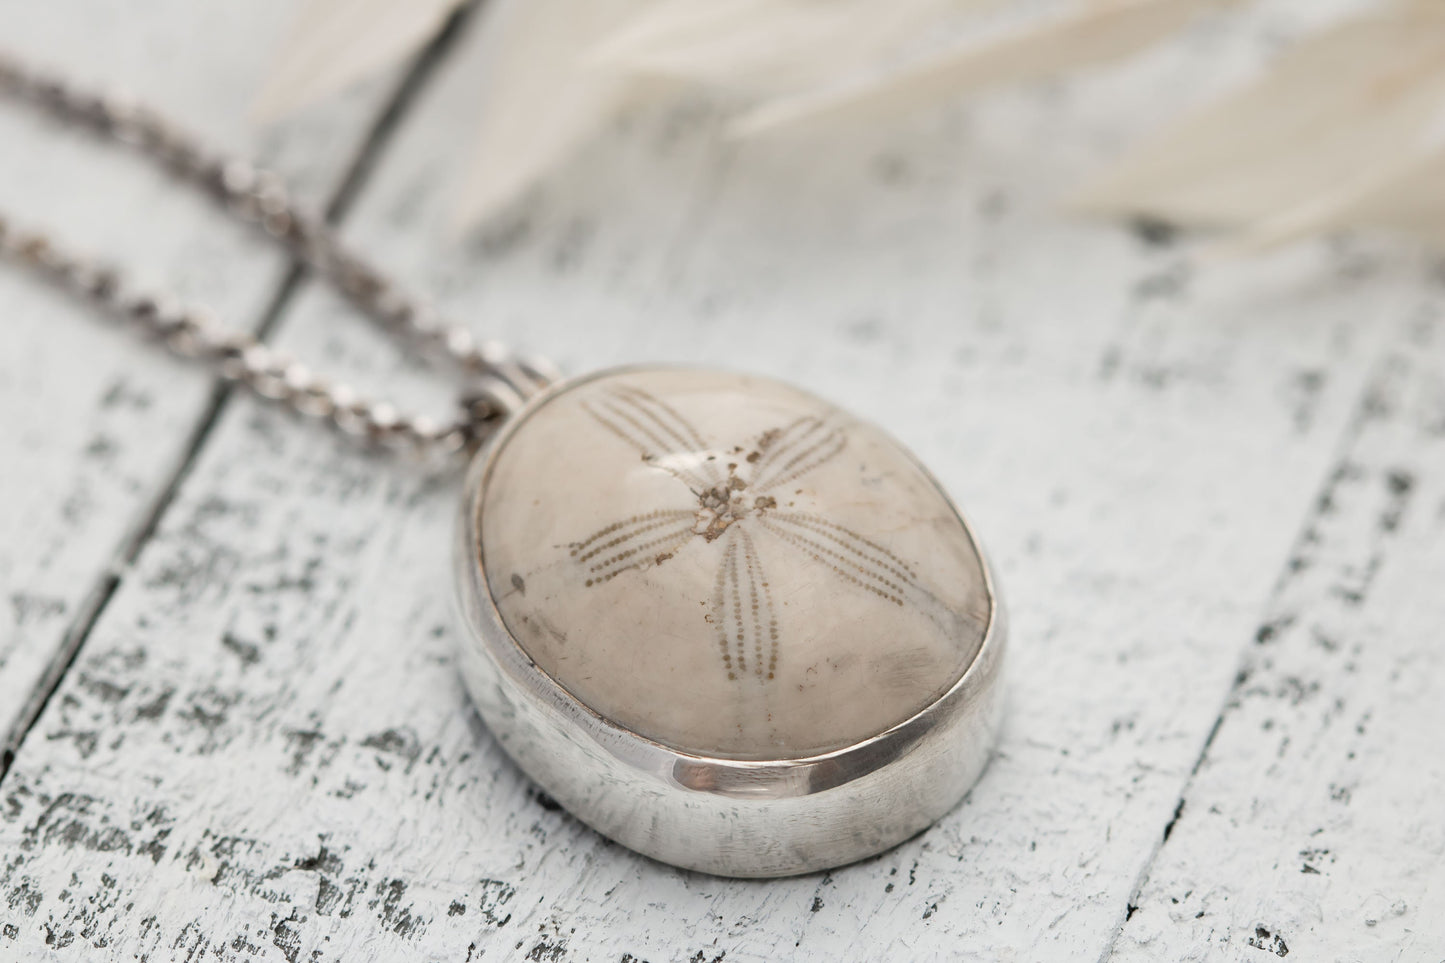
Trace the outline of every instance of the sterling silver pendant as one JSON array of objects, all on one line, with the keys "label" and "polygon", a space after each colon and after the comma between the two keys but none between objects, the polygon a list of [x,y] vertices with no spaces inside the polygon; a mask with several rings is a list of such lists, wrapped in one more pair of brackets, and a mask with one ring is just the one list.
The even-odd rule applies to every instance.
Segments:
[{"label": "sterling silver pendant", "polygon": [[990,570],[967,524],[932,477],[889,436],[811,395],[772,380],[705,370],[639,367],[606,371],[558,384],[529,402],[478,453],[468,478],[456,544],[464,677],[489,729],[521,768],[579,819],[620,843],[666,863],[725,876],[780,877],[844,864],[880,852],[924,829],[955,805],[981,773],[999,725],[1005,625]]},{"label": "sterling silver pendant", "polygon": [[465,451],[503,417],[470,470],[456,545],[460,605],[466,625],[459,662],[486,724],[520,766],[579,819],[636,851],[679,866],[728,876],[780,876],[844,864],[883,850],[925,828],[959,801],[984,767],[998,724],[1005,629],[990,571],[967,525],[934,480],[888,436],[810,395],[766,379],[710,371],[651,368],[613,370],[553,385],[523,403],[521,396],[553,381],[550,367],[516,358],[501,344],[476,344],[467,329],[446,324],[337,238],[326,220],[293,204],[276,176],[215,154],[153,111],[77,89],[0,57],[0,92],[139,150],[180,180],[201,187],[241,219],[261,224],[299,260],[399,336],[444,356],[476,380],[449,423],[405,416],[313,372],[246,331],[223,328],[207,313],[126,286],[109,267],[69,252],[46,236],[0,226],[0,255],[276,402],[375,444],[443,454]]}]

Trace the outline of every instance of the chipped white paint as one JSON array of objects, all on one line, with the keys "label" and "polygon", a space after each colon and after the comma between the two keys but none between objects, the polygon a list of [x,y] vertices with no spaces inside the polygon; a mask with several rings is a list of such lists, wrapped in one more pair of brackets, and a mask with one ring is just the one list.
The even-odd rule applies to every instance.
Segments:
[{"label": "chipped white paint", "polygon": [[878,429],[785,384],[745,375],[687,368],[653,368],[604,373],[557,393],[529,412],[492,460],[481,510],[481,551],[492,595],[513,638],[549,676],[592,710],[650,739],[698,755],[756,759],[802,758],[860,743],[910,718],[953,687],[979,651],[993,611],[980,556],[956,509],[914,460]]},{"label": "chipped white paint", "polygon": [[1445,958],[1445,881],[1441,794],[1444,789],[1445,653],[1439,636],[1445,621],[1445,451],[1445,325],[1438,310],[1413,322],[1378,368],[1368,397],[1294,552],[1234,687],[1220,726],[1193,780],[1119,942],[1118,960],[1203,960],[1234,956],[1267,960],[1268,953],[1305,959],[1439,961]]},{"label": "chipped white paint", "polygon": [[[0,587],[0,741],[88,604],[106,591],[108,566],[145,527],[153,504],[170,482],[210,399],[212,380],[89,316],[90,311],[8,270],[0,271],[0,303],[5,349],[0,358],[0,446],[6,467],[0,489]],[[204,4],[174,0],[145,7],[109,2],[0,3],[0,46],[35,65],[95,85],[119,85],[160,105],[221,146],[261,157],[291,177],[303,197],[322,202],[335,188],[386,85],[382,81],[334,110],[263,137],[233,123],[265,68],[254,51],[274,43],[288,13],[285,2]],[[283,257],[118,149],[43,121],[27,110],[0,103],[0,211],[23,225],[52,229],[67,246],[124,264],[135,279],[202,299],[231,324],[255,326],[283,277]]]},{"label": "chipped white paint", "polygon": [[[724,881],[666,869],[601,840],[530,789],[478,725],[452,669],[447,550],[455,484],[355,452],[248,401],[230,403],[0,788],[0,958],[84,960],[763,960],[807,958],[1056,960],[1310,957],[1432,959],[1439,956],[1445,847],[1430,807],[1445,783],[1414,720],[1438,726],[1439,660],[1431,643],[1440,558],[1439,332],[1414,320],[1441,309],[1439,286],[1407,258],[1339,247],[1200,272],[1160,237],[1062,221],[1043,199],[1099,161],[1109,145],[1173,110],[1175,97],[1237,77],[1282,28],[1329,5],[1280,0],[1101,80],[1013,95],[819,151],[803,173],[796,144],[719,151],[695,112],[635,119],[477,241],[454,249],[432,239],[449,202],[435,166],[473,97],[471,66],[456,60],[408,119],[349,226],[356,238],[487,332],[551,354],[574,370],[628,361],[746,356],[745,366],[798,382],[886,427],[930,465],[982,530],[1013,603],[1011,703],[998,756],[965,803],[926,833],[875,859],[821,876],[766,882]],[[329,369],[409,397],[424,393],[385,342],[309,291],[287,310],[279,341]],[[34,369],[59,378],[72,358],[47,355],[30,339]],[[78,353],[120,351],[74,319]],[[82,471],[59,450],[44,460],[58,480]],[[1399,468],[1413,479],[1399,511],[1389,478]],[[1258,646],[1259,625],[1296,617]],[[1368,603],[1342,601],[1369,579]],[[1219,734],[1190,779],[1224,705]]]}]

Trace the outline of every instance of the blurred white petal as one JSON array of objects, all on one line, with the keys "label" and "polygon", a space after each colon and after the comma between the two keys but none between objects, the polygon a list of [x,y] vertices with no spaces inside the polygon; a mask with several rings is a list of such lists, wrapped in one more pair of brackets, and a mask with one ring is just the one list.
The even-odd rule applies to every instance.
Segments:
[{"label": "blurred white petal", "polygon": [[969,41],[911,64],[854,76],[847,81],[766,103],[739,118],[732,129],[736,135],[749,136],[801,121],[835,117],[858,121],[992,85],[1029,80],[1130,54],[1180,29],[1200,11],[1228,0],[1112,0],[997,40],[981,43]]},{"label": "blurred white petal", "polygon": [[478,96],[479,129],[456,217],[457,229],[478,222],[523,192],[602,125],[640,89],[637,79],[619,72],[591,67],[583,56],[620,22],[656,0],[496,0],[486,13],[484,55],[487,67]]},{"label": "blurred white petal", "polygon": [[1181,221],[1217,225],[1246,224],[1298,210],[1330,208],[1329,198],[1347,185],[1361,185],[1391,157],[1409,157],[1419,149],[1431,122],[1445,98],[1445,3],[1408,0],[1392,9],[1344,24],[1307,39],[1278,59],[1261,81],[1191,116],[1139,147],[1085,191],[1076,203],[1087,210],[1108,213],[1144,213]]},{"label": "blurred white petal", "polygon": [[250,110],[255,122],[268,122],[339,91],[366,75],[418,49],[435,34],[461,0],[309,0],[299,12],[261,90]]}]

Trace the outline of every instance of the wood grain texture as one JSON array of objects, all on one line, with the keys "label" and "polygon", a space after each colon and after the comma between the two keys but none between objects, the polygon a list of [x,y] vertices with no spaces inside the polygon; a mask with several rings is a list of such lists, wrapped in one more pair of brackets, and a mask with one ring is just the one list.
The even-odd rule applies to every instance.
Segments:
[{"label": "wood grain texture", "polygon": [[1262,626],[1233,685],[1232,695],[1124,932],[1116,958],[1124,960],[1268,959],[1259,952],[1310,959],[1437,961],[1445,957],[1445,872],[1440,800],[1445,780],[1440,734],[1445,731],[1445,657],[1439,641],[1445,614],[1445,428],[1445,324],[1437,306],[1405,324],[1398,347],[1384,358],[1294,550]]},{"label": "wood grain texture", "polygon": [[[0,483],[0,585],[0,741],[15,723],[28,696],[61,650],[63,639],[86,622],[88,608],[105,597],[134,539],[142,536],[210,404],[212,380],[89,316],[88,311],[9,269],[0,272],[0,313],[4,319],[6,349],[0,359],[0,446],[7,468]],[[272,46],[287,17],[286,3],[148,3],[107,2],[0,3],[0,45],[25,61],[99,88],[123,87],[166,110],[219,146],[254,157],[285,172],[305,200],[324,204],[344,173],[375,110],[385,80],[297,124],[261,134],[236,123],[265,66],[254,51]],[[53,230],[59,242],[124,265],[136,280],[204,300],[230,323],[254,328],[275,296],[286,262],[272,247],[246,233],[121,149],[105,147],[10,104],[0,104],[0,210],[20,224]]]},{"label": "wood grain texture", "polygon": [[[1386,562],[1369,606],[1345,609],[1331,591],[1375,550],[1422,560],[1438,542],[1440,445],[1424,441],[1440,335],[1416,320],[1441,307],[1439,282],[1411,258],[1352,245],[1311,248],[1250,265],[1198,266],[1164,234],[1066,221],[1048,200],[1181,95],[1245,73],[1275,38],[1328,5],[1280,1],[1107,76],[1037,88],[807,149],[788,140],[727,148],[709,111],[689,104],[635,114],[487,232],[460,246],[440,238],[450,200],[443,165],[471,101],[474,70],[465,46],[406,123],[347,227],[351,235],[479,330],[551,355],[573,371],[643,359],[718,363],[788,378],[882,424],[920,454],[971,515],[997,563],[1014,622],[1009,711],[998,755],[968,800],[935,827],[886,855],[826,874],[774,882],[733,882],[670,870],[601,840],[536,791],[503,759],[468,705],[453,669],[448,543],[457,482],[356,452],[243,398],[229,404],[0,789],[0,958],[76,960],[772,960],[789,958],[1042,960],[1270,958],[1247,941],[1257,925],[1324,958],[1370,959],[1406,926],[1426,956],[1443,842],[1429,820],[1439,769],[1389,775],[1428,749],[1408,725],[1408,707],[1429,700],[1432,611],[1416,566]],[[283,319],[279,341],[325,369],[419,405],[445,395],[323,292],[307,290]],[[1335,928],[1334,889],[1272,895],[1273,853],[1298,858],[1295,837],[1322,825],[1376,874],[1388,903]],[[1198,878],[1220,895],[1213,937],[1169,902]],[[1336,484],[1343,509],[1299,540],[1345,450],[1362,475]],[[1387,536],[1375,520],[1390,509],[1388,473],[1404,466],[1418,492]],[[1350,653],[1365,623],[1400,654],[1365,671]],[[1259,848],[1220,846],[1216,796]],[[1348,787],[1358,809],[1335,810],[1313,792],[1326,779]],[[1361,420],[1361,405],[1384,391],[1410,414]],[[1274,696],[1293,677],[1321,688],[1297,707]],[[1339,632],[1340,652],[1312,654],[1313,624]],[[1259,646],[1260,627],[1292,613],[1298,626]],[[1399,893],[1382,881],[1396,856],[1411,874]],[[1281,578],[1303,556],[1329,574]],[[1334,691],[1372,686],[1331,715]],[[1242,658],[1275,660],[1237,683]],[[1421,828],[1407,844],[1390,805]],[[1300,755],[1268,760],[1285,733]]]}]

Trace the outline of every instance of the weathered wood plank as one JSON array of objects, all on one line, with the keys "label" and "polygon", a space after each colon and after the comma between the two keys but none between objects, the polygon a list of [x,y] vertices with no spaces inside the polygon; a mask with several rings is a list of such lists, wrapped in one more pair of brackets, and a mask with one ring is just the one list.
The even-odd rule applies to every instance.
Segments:
[{"label": "weathered wood plank", "polygon": [[[1005,96],[988,106],[805,154],[786,143],[720,151],[706,116],[684,110],[636,117],[488,235],[458,250],[436,239],[450,200],[439,172],[470,102],[469,66],[461,63],[407,128],[350,227],[359,239],[486,332],[550,353],[575,370],[647,357],[723,363],[790,377],[885,424],[919,452],[971,512],[997,559],[1015,619],[1012,705],[998,758],[967,802],[933,829],[882,857],[821,876],[748,884],[673,872],[604,842],[533,792],[477,724],[452,670],[447,543],[456,484],[350,451],[246,400],[229,408],[0,791],[0,947],[90,960],[693,959],[864,958],[1096,959],[1111,946],[1233,681],[1239,659],[1377,358],[1394,343],[1394,320],[1437,295],[1413,266],[1332,248],[1200,275],[1175,249],[1112,228],[1064,223],[1042,198],[1096,161],[1113,136],[1171,108],[1164,92],[1217,81],[1255,57],[1279,16],[1269,10],[1226,37],[1208,32],[1109,81]],[[322,367],[415,401],[438,399],[376,335],[352,324],[325,295],[308,293],[285,320],[281,340]]]},{"label": "weathered wood plank", "polygon": [[[84,626],[87,605],[104,595],[129,541],[147,526],[155,502],[172,479],[210,402],[211,379],[100,323],[90,313],[7,268],[0,272],[0,311],[7,347],[0,360],[0,541],[0,745],[61,646],[63,636]],[[335,190],[388,83],[384,80],[322,112],[262,135],[238,122],[266,64],[260,52],[274,46],[290,12],[287,3],[66,3],[0,2],[0,43],[15,56],[97,87],[124,86],[229,149],[260,157],[292,178],[302,196],[320,204]],[[254,326],[276,293],[284,258],[125,152],[58,128],[9,103],[0,103],[0,209],[24,225],[54,229],[60,241],[126,265],[137,278],[203,300],[232,323]]]},{"label": "weathered wood plank", "polygon": [[1445,729],[1445,669],[1440,642],[1445,610],[1445,334],[1438,300],[1429,314],[1415,320],[1379,372],[1357,415],[1357,426],[1315,507],[1223,716],[1120,941],[1118,960],[1266,959],[1269,952],[1309,959],[1429,961],[1445,959],[1445,841],[1440,824],[1445,762],[1438,740]]}]

